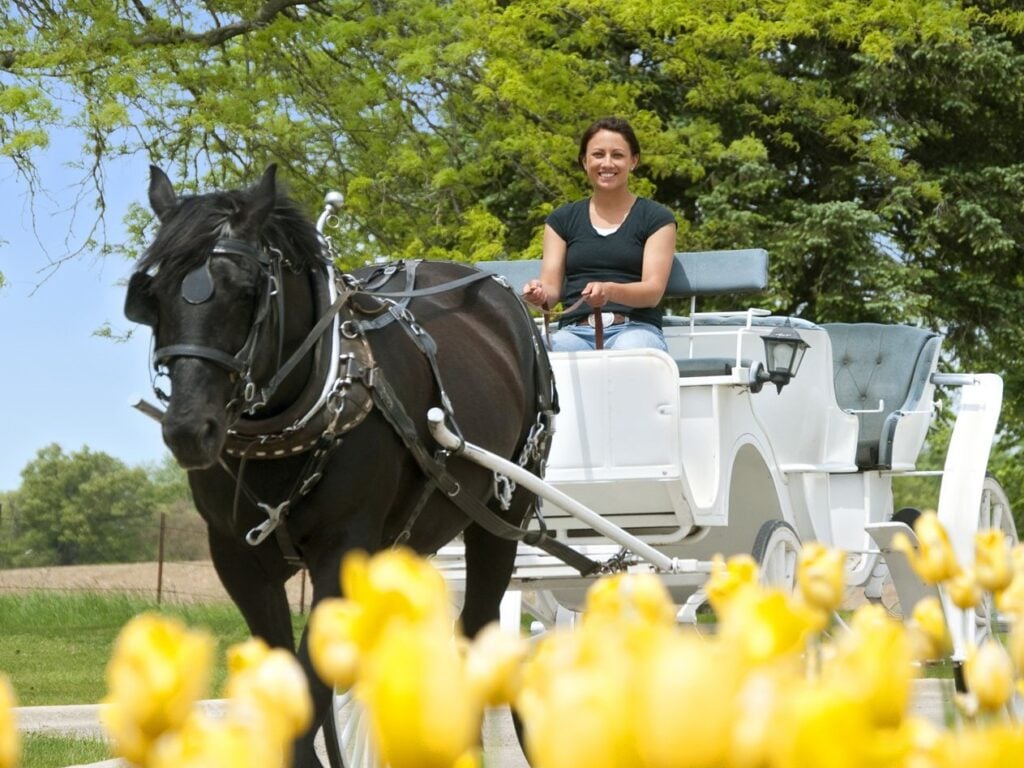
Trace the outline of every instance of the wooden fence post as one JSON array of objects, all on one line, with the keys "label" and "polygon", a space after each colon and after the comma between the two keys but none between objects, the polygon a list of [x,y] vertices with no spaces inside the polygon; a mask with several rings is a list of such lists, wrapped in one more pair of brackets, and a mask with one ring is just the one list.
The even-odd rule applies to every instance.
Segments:
[{"label": "wooden fence post", "polygon": [[166,513],[161,512],[160,519],[158,549],[157,593],[156,598],[158,606],[162,601],[162,592],[163,572],[165,548]]}]

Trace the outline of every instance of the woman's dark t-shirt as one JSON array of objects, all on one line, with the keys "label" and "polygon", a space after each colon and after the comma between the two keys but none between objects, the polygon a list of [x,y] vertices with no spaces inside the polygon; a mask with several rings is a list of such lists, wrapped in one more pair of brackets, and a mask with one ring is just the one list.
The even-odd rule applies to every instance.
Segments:
[{"label": "woman's dark t-shirt", "polygon": [[[626,283],[639,281],[642,277],[644,247],[649,237],[667,224],[675,224],[674,215],[666,208],[648,199],[638,197],[624,221],[614,233],[602,236],[594,228],[590,220],[588,199],[579,200],[559,207],[549,215],[547,223],[567,243],[565,273],[562,294],[563,305],[567,307],[579,300],[583,289],[588,283],[596,281]],[[650,323],[660,328],[662,312],[659,307],[637,308],[609,302],[602,310],[629,315],[634,321]],[[559,323],[560,327],[573,324],[590,313],[592,309],[584,303],[579,308],[562,316]]]}]

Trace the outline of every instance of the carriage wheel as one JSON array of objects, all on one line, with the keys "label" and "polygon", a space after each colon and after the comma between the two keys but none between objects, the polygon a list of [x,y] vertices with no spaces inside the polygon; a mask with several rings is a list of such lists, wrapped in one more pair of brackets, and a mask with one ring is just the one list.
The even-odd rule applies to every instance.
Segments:
[{"label": "carriage wheel", "polygon": [[[1018,534],[1008,498],[1003,488],[993,476],[987,475],[984,481],[979,509],[978,531],[993,529],[1000,531],[1003,535],[1008,547],[1014,547],[1019,541]],[[981,640],[987,636],[990,626],[1000,631],[1004,624],[995,608],[991,595],[986,595],[981,604],[976,608],[975,617],[977,630],[976,641],[980,644]]]},{"label": "carriage wheel", "polygon": [[752,551],[753,557],[759,566],[760,572],[759,580],[762,585],[777,587],[791,593],[795,588],[798,556],[801,546],[798,534],[790,524],[782,520],[776,519],[764,523],[759,530]]},{"label": "carriage wheel", "polygon": [[331,710],[324,726],[324,738],[328,758],[331,768],[380,768],[381,764],[378,758],[369,732],[370,724],[362,705],[358,702],[350,691],[334,691],[332,695]]}]

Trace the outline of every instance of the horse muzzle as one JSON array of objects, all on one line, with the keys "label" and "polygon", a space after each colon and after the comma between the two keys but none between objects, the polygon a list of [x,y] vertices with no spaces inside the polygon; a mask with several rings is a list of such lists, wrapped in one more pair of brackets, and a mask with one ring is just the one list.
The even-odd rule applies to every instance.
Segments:
[{"label": "horse muzzle", "polygon": [[172,393],[162,421],[162,430],[164,442],[182,468],[189,470],[205,469],[215,465],[225,446],[228,424],[227,402],[231,395],[231,386],[226,374],[200,361],[181,359],[173,364],[171,372]]}]

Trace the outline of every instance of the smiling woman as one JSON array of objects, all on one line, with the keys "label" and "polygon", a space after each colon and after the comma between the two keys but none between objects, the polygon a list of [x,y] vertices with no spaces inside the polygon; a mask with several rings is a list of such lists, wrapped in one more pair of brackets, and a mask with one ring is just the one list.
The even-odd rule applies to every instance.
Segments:
[{"label": "smiling woman", "polygon": [[664,294],[674,254],[676,226],[673,214],[666,208],[630,192],[628,179],[640,161],[640,144],[629,122],[618,118],[604,118],[593,123],[581,137],[578,163],[586,173],[593,192],[590,198],[563,205],[551,213],[544,230],[544,254],[540,279],[529,281],[522,289],[526,302],[548,309],[561,300],[566,307],[559,322],[560,330],[551,338],[552,351],[574,351],[604,347],[620,349],[643,347],[667,348],[661,332],[662,313],[658,306]]}]

